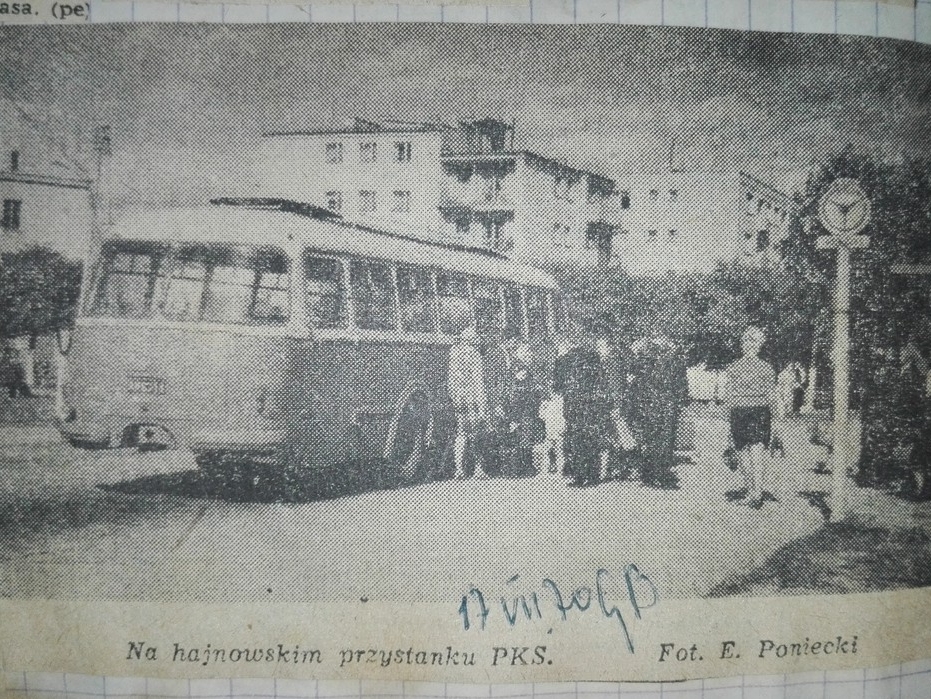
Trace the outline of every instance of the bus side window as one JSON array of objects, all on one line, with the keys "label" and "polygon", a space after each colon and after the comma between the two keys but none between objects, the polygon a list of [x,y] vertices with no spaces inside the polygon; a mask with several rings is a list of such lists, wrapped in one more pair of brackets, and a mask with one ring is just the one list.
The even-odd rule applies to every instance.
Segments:
[{"label": "bus side window", "polygon": [[305,260],[306,296],[308,319],[311,326],[317,328],[338,328],[345,327],[347,322],[346,293],[343,276],[342,264],[338,259],[307,256]]},{"label": "bus side window", "polygon": [[213,265],[206,279],[203,304],[203,320],[216,323],[258,325],[280,324],[286,321],[289,315],[290,276],[288,258],[281,250],[266,248],[254,249],[244,246],[224,246],[212,250],[211,256]]},{"label": "bus side window", "polygon": [[491,281],[478,279],[473,282],[473,291],[474,295],[477,333],[483,336],[497,335],[504,327],[504,315],[502,299],[499,285]]},{"label": "bus side window", "polygon": [[201,260],[188,259],[178,256],[171,267],[163,271],[159,278],[162,288],[156,295],[161,299],[160,304],[161,313],[164,317],[172,320],[195,321],[200,319],[207,268]]},{"label": "bus side window", "polygon": [[112,250],[106,260],[91,312],[95,315],[129,318],[140,318],[149,316],[156,270],[159,265],[159,259],[155,251],[122,251]]},{"label": "bus side window", "polygon": [[547,323],[545,292],[541,289],[531,287],[526,289],[525,295],[527,306],[528,332],[530,337],[538,337],[546,335],[548,330]]},{"label": "bus side window", "polygon": [[278,271],[276,267],[271,270],[259,271],[256,283],[255,294],[251,311],[252,318],[262,321],[284,322],[289,316],[290,276],[287,272]]},{"label": "bus side window", "polygon": [[442,333],[449,335],[457,335],[474,320],[468,280],[463,274],[438,273],[436,278],[438,296],[440,329]]},{"label": "bus side window", "polygon": [[436,314],[435,310],[432,275],[428,270],[404,266],[398,266],[397,273],[398,291],[399,295],[401,324],[404,331],[410,332],[431,333],[436,332]]},{"label": "bus side window", "polygon": [[504,286],[503,292],[504,306],[504,335],[505,339],[514,338],[522,338],[524,333],[523,328],[524,322],[520,287],[509,284]]},{"label": "bus side window", "polygon": [[231,264],[218,265],[213,268],[207,284],[207,298],[204,304],[203,319],[210,322],[227,323],[242,323],[248,318],[253,299],[253,291],[256,281],[256,271],[246,266],[237,265],[234,260],[230,260]]},{"label": "bus side window", "polygon": [[549,294],[551,317],[551,325],[555,333],[562,333],[565,329],[567,324],[565,307],[561,296],[555,292],[550,292]]},{"label": "bus side window", "polygon": [[397,328],[397,314],[392,270],[387,263],[352,261],[350,265],[350,281],[356,324],[360,329],[385,330]]}]

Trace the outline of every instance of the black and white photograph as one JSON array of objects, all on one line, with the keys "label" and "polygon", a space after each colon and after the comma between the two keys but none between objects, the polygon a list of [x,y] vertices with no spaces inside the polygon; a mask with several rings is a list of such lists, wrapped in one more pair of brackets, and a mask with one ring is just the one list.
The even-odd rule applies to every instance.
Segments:
[{"label": "black and white photograph", "polygon": [[451,618],[475,624],[479,599],[525,583],[545,603],[611,569],[646,606],[659,600],[845,595],[927,587],[931,573],[931,49],[913,42],[860,37],[619,26],[269,25],[117,24],[76,27],[0,27],[0,194],[3,201],[0,254],[0,598],[220,603],[367,601],[449,604]]}]

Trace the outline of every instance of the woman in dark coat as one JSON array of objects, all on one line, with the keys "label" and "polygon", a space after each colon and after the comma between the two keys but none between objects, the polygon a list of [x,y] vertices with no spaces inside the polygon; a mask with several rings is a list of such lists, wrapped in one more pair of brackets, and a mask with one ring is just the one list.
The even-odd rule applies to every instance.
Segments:
[{"label": "woman in dark coat", "polygon": [[611,413],[613,405],[613,394],[605,364],[592,346],[573,348],[558,360],[556,374],[556,389],[562,391],[564,397],[566,470],[576,485],[585,486],[597,483],[600,479],[602,452],[610,448],[613,441],[613,423]]},{"label": "woman in dark coat", "polygon": [[504,475],[517,476],[531,475],[534,471],[533,464],[533,447],[543,441],[545,436],[542,422],[539,416],[539,410],[544,391],[533,369],[534,361],[528,345],[522,344],[516,347],[512,358],[509,391],[504,408],[504,421],[507,433],[503,435],[502,464]]}]

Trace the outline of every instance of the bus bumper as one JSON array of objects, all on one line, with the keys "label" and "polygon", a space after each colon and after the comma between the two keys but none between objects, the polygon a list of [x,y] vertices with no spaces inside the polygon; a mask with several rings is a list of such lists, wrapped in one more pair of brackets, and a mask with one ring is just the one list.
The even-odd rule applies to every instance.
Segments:
[{"label": "bus bumper", "polygon": [[276,453],[286,441],[286,429],[269,429],[265,430],[208,430],[196,431],[191,435],[190,442],[191,449],[196,452],[242,452],[252,454],[265,452],[272,454]]}]

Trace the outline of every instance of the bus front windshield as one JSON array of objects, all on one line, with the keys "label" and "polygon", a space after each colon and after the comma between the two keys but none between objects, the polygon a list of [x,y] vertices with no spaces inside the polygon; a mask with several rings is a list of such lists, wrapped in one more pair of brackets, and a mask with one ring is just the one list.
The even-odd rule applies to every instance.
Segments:
[{"label": "bus front windshield", "polygon": [[96,282],[84,309],[88,316],[123,318],[158,318],[177,321],[246,325],[282,325],[289,319],[290,283],[290,266],[288,256],[279,248],[236,245],[171,244],[125,241],[110,241],[103,246]]}]

